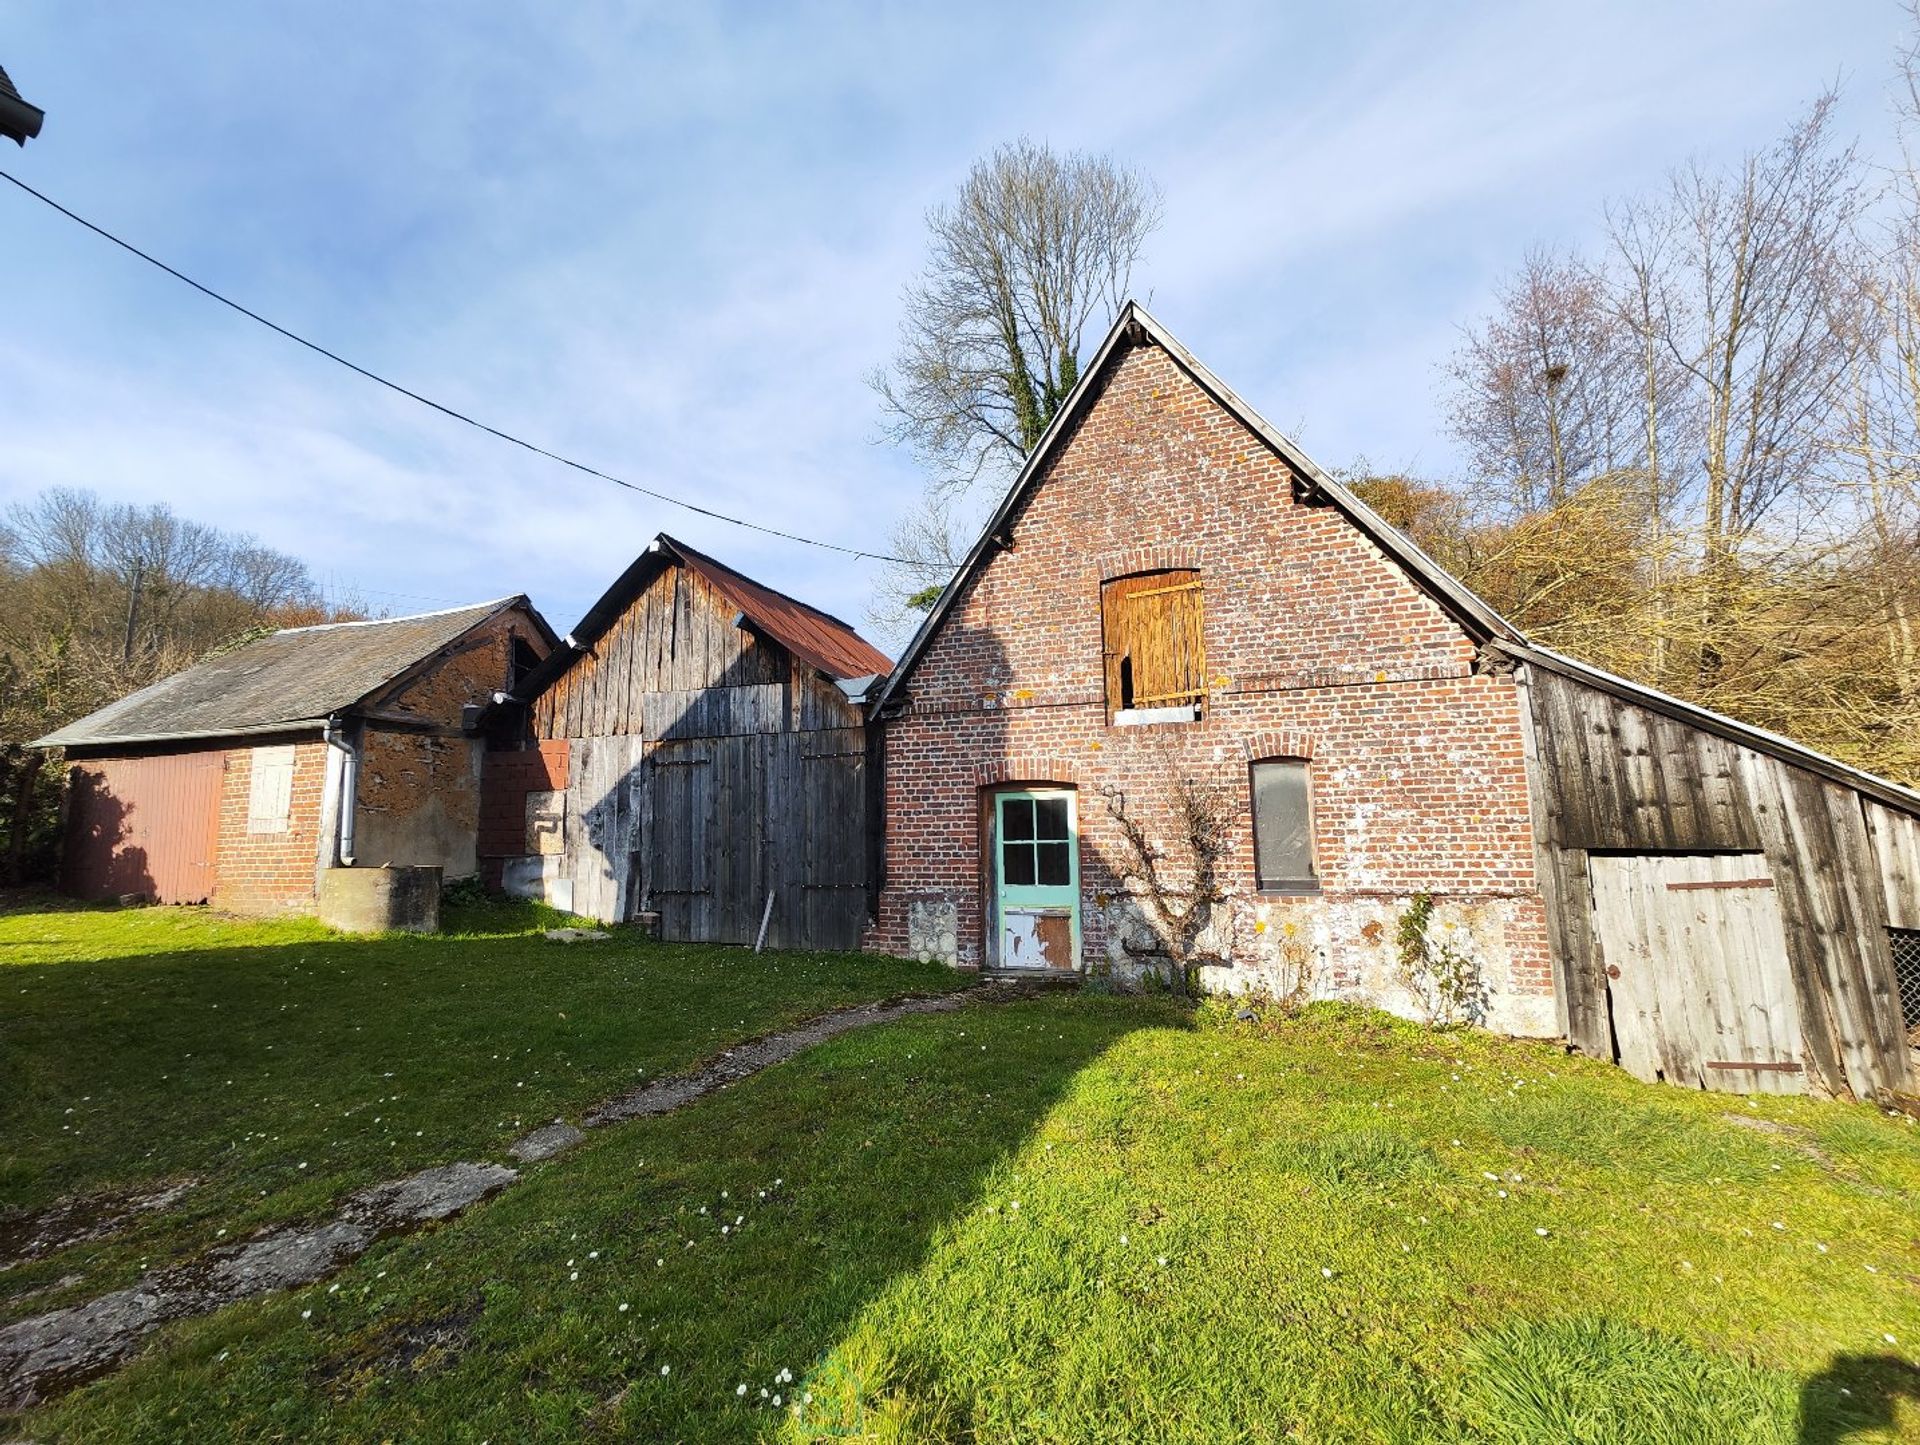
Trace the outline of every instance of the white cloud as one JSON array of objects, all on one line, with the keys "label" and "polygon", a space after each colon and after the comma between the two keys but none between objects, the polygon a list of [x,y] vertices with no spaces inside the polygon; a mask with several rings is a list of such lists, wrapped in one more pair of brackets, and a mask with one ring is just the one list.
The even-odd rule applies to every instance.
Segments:
[{"label": "white cloud", "polygon": [[[1591,234],[1600,199],[1696,149],[1715,154],[1767,139],[1836,70],[1852,71],[1858,124],[1870,126],[1896,23],[1878,3],[1587,7],[1227,7],[1200,18],[1158,7],[693,7],[644,13],[613,5],[361,11],[213,4],[96,19],[51,0],[30,0],[11,14],[5,63],[48,116],[47,132],[7,168],[292,326],[451,404],[636,482],[790,530],[873,546],[918,485],[905,458],[873,442],[879,420],[863,375],[891,349],[899,290],[917,266],[921,215],[987,146],[1022,132],[1117,153],[1162,180],[1169,214],[1141,283],[1164,318],[1249,399],[1334,465],[1356,453],[1443,470],[1451,459],[1434,398],[1434,365],[1526,244]],[[844,616],[859,617],[871,568],[667,509],[507,447],[381,391],[231,316],[13,193],[0,195],[0,272],[9,286],[0,352],[0,502],[52,485],[82,485],[253,531],[383,606],[529,590],[563,629],[661,528]]]}]

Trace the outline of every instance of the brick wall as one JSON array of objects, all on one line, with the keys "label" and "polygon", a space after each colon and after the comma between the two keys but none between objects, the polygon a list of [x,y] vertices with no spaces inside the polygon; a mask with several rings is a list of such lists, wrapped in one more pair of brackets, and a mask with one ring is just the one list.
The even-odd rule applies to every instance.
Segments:
[{"label": "brick wall", "polygon": [[284,832],[249,833],[253,749],[247,746],[228,749],[219,805],[216,880],[211,901],[214,906],[235,913],[259,915],[312,911],[315,904],[315,881],[321,846],[321,811],[327,765],[327,745],[319,740],[295,743],[288,826]]},{"label": "brick wall", "polygon": [[491,888],[500,886],[504,860],[529,855],[533,850],[526,830],[526,801],[529,793],[562,790],[568,785],[569,741],[551,740],[517,751],[492,751],[485,754],[482,774],[478,850],[482,878]]},{"label": "brick wall", "polygon": [[357,866],[439,865],[447,879],[472,876],[477,867],[476,838],[482,791],[483,743],[462,733],[462,711],[468,704],[483,704],[507,685],[512,645],[517,638],[543,657],[546,647],[526,614],[515,608],[476,627],[401,681],[369,700],[368,711],[384,719],[406,718],[414,725],[405,729],[368,724],[362,732],[356,820]]},{"label": "brick wall", "polygon": [[[1234,969],[1211,982],[1229,989],[1267,980],[1280,947],[1311,952],[1321,989],[1411,1007],[1393,978],[1393,922],[1414,892],[1435,894],[1439,925],[1474,948],[1497,995],[1490,1021],[1518,1032],[1552,1032],[1552,986],[1542,903],[1536,888],[1518,696],[1509,678],[1476,674],[1471,639],[1335,508],[1294,502],[1289,469],[1157,347],[1136,348],[1114,363],[1101,396],[1057,451],[1010,526],[1014,540],[973,582],[907,682],[908,708],[886,724],[886,879],[871,945],[891,951],[929,951],[929,940],[950,932],[956,963],[978,966],[984,945],[982,794],[1002,782],[1056,781],[1079,789],[1084,958],[1125,964],[1128,924],[1112,865],[1121,845],[1101,789],[1117,785],[1157,837],[1169,836],[1170,779],[1183,774],[1220,781],[1241,801],[1229,866],[1238,897]],[[1102,579],[1163,566],[1200,569],[1209,693],[1203,722],[1112,728],[1105,719],[1100,604]],[[1311,757],[1318,897],[1265,899],[1254,892],[1248,759],[1277,753]]]}]

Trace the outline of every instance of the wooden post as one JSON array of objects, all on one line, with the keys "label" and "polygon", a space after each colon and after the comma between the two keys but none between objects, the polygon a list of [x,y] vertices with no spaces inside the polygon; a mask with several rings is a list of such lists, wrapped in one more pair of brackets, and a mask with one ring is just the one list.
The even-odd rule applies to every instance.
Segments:
[{"label": "wooden post", "polygon": [[756,954],[761,953],[766,937],[774,904],[775,892],[771,887],[768,892],[763,914],[754,948]]}]

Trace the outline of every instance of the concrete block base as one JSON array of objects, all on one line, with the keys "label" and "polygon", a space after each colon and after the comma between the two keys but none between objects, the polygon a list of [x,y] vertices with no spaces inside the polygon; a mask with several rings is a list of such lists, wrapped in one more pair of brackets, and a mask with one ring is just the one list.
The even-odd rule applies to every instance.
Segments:
[{"label": "concrete block base", "polygon": [[330,868],[321,874],[317,915],[323,923],[347,933],[375,933],[391,931],[431,933],[439,930],[442,871],[437,865],[375,868]]}]

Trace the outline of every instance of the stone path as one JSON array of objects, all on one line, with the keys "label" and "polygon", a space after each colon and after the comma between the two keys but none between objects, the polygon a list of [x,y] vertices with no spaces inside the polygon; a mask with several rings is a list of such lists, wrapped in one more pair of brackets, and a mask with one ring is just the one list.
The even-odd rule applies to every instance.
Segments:
[{"label": "stone path", "polygon": [[[220,1246],[187,1263],[147,1273],[131,1287],[0,1329],[0,1409],[24,1409],[115,1368],[135,1353],[147,1335],[168,1321],[203,1314],[237,1301],[314,1282],[336,1271],[384,1237],[451,1217],[518,1179],[515,1169],[492,1163],[452,1163],[377,1185],[349,1197],[336,1217],[320,1224],[279,1226],[242,1243]],[[660,1116],[843,1033],[919,1014],[951,1012],[970,1000],[1000,1002],[1029,992],[1017,986],[989,985],[959,993],[860,1005],[825,1014],[791,1029],[739,1045],[691,1073],[658,1080],[595,1107],[582,1122],[590,1129],[641,1117]],[[522,1164],[548,1159],[584,1141],[586,1134],[561,1119],[515,1139],[506,1152]]]}]

